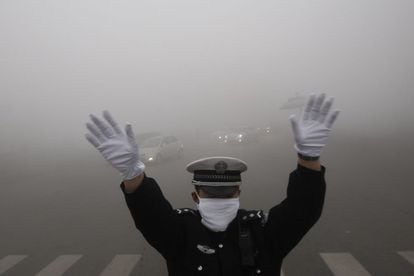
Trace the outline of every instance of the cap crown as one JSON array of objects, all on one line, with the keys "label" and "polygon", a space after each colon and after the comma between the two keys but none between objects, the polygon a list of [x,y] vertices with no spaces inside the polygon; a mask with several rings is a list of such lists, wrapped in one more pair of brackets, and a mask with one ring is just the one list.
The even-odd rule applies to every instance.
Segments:
[{"label": "cap crown", "polygon": [[187,165],[186,170],[189,172],[194,174],[192,183],[196,185],[211,186],[237,186],[241,184],[241,173],[247,170],[247,164],[243,161],[239,159],[230,157],[208,157],[201,159],[197,160]]}]

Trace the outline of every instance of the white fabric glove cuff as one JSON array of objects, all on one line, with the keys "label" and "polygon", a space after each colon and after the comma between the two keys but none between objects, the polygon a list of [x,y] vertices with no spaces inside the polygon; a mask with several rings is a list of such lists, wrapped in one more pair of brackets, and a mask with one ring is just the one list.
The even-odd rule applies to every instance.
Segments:
[{"label": "white fabric glove cuff", "polygon": [[316,147],[312,148],[312,147],[301,148],[296,144],[295,143],[294,147],[297,152],[305,156],[314,157],[318,157],[321,155],[323,147]]},{"label": "white fabric glove cuff", "polygon": [[121,173],[123,180],[129,180],[134,178],[139,175],[145,171],[145,165],[143,162],[139,161],[135,164],[135,165],[130,168],[127,172],[123,173]]}]

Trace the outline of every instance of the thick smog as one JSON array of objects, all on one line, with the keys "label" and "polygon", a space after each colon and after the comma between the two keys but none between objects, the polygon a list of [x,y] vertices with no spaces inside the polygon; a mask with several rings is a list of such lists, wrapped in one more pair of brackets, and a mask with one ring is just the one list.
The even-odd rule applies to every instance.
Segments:
[{"label": "thick smog", "polygon": [[[117,275],[277,275],[326,275],[414,275],[414,193],[411,158],[414,153],[413,69],[414,63],[413,3],[406,1],[379,2],[370,0],[351,3],[343,1],[215,1],[211,2],[177,1],[7,1],[0,2],[0,130],[0,158],[1,182],[0,205],[0,275]],[[266,241],[259,245],[255,229],[247,246],[241,220],[250,216]],[[228,206],[217,212],[211,202]],[[233,226],[237,234],[229,234]],[[224,192],[233,194],[231,200]]]}]

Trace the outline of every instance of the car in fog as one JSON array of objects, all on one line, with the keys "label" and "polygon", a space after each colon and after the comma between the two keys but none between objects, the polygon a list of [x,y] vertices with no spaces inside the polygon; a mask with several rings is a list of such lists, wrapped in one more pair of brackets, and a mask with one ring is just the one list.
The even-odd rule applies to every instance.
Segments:
[{"label": "car in fog", "polygon": [[235,127],[229,128],[225,130],[215,131],[212,135],[216,142],[218,142],[228,144],[238,144],[250,142],[254,142],[258,141],[261,135],[258,128],[253,127],[249,126],[243,126],[241,127]]},{"label": "car in fog", "polygon": [[159,135],[159,136],[152,137],[145,140],[140,144],[140,160],[146,164],[157,164],[170,159],[177,158],[181,157],[183,153],[183,144],[180,139],[175,136],[170,135],[168,136]]},{"label": "car in fog", "polygon": [[267,135],[272,133],[272,128],[269,126],[265,126],[263,127],[259,127],[257,130],[259,134],[263,135]]},{"label": "car in fog", "polygon": [[212,137],[213,141],[218,142],[224,142],[225,138],[225,136],[227,132],[223,130],[217,130],[219,131],[214,131],[211,135],[211,139]]},{"label": "car in fog", "polygon": [[163,136],[161,135],[163,134],[157,131],[150,131],[146,132],[143,132],[136,135],[136,140],[139,145],[145,142],[145,140],[159,136]]}]

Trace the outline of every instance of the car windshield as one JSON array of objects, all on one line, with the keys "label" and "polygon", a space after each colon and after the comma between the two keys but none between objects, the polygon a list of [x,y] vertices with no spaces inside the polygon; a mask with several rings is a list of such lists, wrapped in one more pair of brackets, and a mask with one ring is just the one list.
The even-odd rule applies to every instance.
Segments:
[{"label": "car windshield", "polygon": [[141,148],[150,148],[159,146],[160,142],[161,142],[161,138],[159,137],[155,138],[151,138],[146,140],[141,144]]}]

